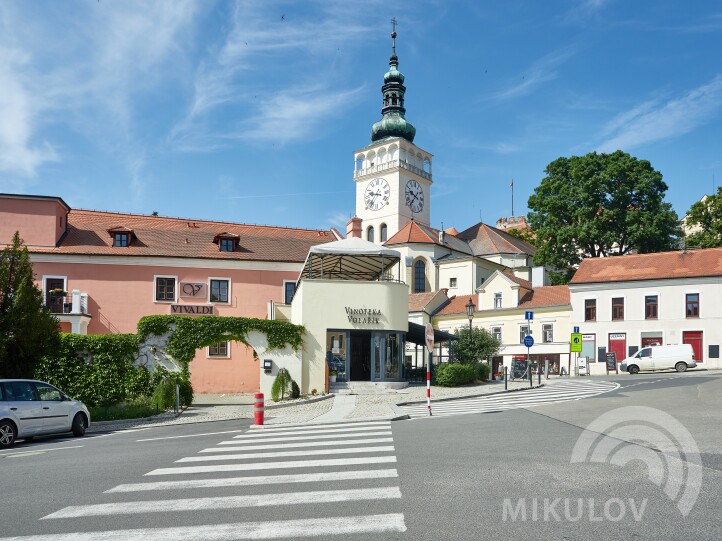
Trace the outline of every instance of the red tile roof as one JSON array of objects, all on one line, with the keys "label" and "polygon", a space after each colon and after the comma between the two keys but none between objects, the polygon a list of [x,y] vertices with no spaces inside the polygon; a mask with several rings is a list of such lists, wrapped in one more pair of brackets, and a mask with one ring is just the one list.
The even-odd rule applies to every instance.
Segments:
[{"label": "red tile roof", "polygon": [[713,276],[722,276],[722,248],[711,248],[693,250],[617,256],[602,258],[589,258],[583,260],[570,283],[575,284],[603,282],[633,281],[669,278],[683,278]]},{"label": "red tile roof", "polygon": [[[530,308],[535,308],[568,305],[570,301],[569,287],[565,285],[559,286],[547,286],[539,287],[526,293],[522,298],[517,308],[523,310]],[[440,310],[437,315],[466,315],[466,305],[470,297],[469,295],[463,295],[461,296],[452,298],[450,303]],[[494,308],[487,310],[477,310],[477,313],[482,313],[486,314],[496,311]],[[477,302],[476,296],[471,296],[472,299]]]},{"label": "red tile roof", "polygon": [[428,304],[438,293],[439,292],[435,291],[430,292],[409,294],[408,307],[408,312],[418,312],[424,309]]},{"label": "red tile roof", "polygon": [[506,232],[480,222],[479,223],[465,230],[458,234],[458,238],[468,242],[474,254],[480,256],[503,253],[508,254],[524,253],[532,255],[536,252],[536,248],[530,244]]},{"label": "red tile roof", "polygon": [[[338,240],[331,230],[312,230],[270,226],[249,225],[235,223],[82,210],[71,210],[68,216],[68,230],[57,248],[32,248],[32,252],[45,252],[65,254],[83,254],[125,256],[149,256],[293,262],[304,262],[311,246]],[[108,231],[117,228],[126,228],[133,231],[135,238],[127,248],[113,247]],[[238,235],[238,245],[235,252],[221,252],[213,239],[220,233]]]},{"label": "red tile roof", "polygon": [[434,235],[429,228],[420,226],[417,222],[412,220],[384,243],[386,245],[412,243],[429,243],[438,244],[438,234]]}]

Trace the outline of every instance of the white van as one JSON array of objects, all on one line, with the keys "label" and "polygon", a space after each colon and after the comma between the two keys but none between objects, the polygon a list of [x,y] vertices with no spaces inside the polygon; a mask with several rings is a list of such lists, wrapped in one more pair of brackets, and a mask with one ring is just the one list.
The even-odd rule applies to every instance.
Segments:
[{"label": "white van", "polygon": [[688,344],[682,344],[680,345],[661,345],[642,348],[633,355],[625,359],[620,366],[620,371],[627,371],[631,374],[635,374],[642,370],[659,370],[674,369],[679,372],[683,372],[690,368],[696,367],[692,345]]}]

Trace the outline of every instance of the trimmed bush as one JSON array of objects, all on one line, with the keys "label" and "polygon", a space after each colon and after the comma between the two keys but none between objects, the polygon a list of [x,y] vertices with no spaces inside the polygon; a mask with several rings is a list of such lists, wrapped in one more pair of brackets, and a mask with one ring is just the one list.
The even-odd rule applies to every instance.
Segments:
[{"label": "trimmed bush", "polygon": [[280,369],[272,385],[271,392],[273,402],[278,402],[284,399],[289,392],[289,388],[293,380],[291,379],[290,374],[286,369]]},{"label": "trimmed bush", "polygon": [[469,383],[480,380],[485,382],[488,377],[490,369],[489,365],[480,363],[442,363],[435,366],[434,381],[434,385],[453,387]]},{"label": "trimmed bush", "polygon": [[291,398],[294,399],[300,398],[300,389],[298,385],[295,381],[296,380],[292,380],[291,383]]}]

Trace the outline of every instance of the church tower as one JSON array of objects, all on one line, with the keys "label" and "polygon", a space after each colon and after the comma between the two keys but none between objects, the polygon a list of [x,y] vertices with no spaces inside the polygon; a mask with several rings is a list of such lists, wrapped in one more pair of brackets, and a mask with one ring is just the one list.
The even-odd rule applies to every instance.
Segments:
[{"label": "church tower", "polygon": [[380,244],[390,238],[412,219],[424,225],[430,225],[430,186],[432,182],[432,155],[413,144],[416,130],[405,118],[404,96],[406,89],[404,85],[404,75],[399,71],[395,43],[396,36],[395,23],[393,19],[394,30],[391,34],[392,42],[392,52],[381,90],[383,95],[382,118],[371,128],[371,144],[354,153],[354,180],[356,184],[356,216],[362,220],[362,238]]}]

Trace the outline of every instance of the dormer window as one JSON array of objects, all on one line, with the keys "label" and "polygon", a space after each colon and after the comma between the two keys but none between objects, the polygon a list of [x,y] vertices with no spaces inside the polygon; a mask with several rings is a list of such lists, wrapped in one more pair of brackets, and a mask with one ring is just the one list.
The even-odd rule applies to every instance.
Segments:
[{"label": "dormer window", "polygon": [[114,238],[113,247],[128,247],[129,243],[129,233],[114,233]]},{"label": "dormer window", "polygon": [[235,252],[239,242],[239,236],[232,233],[224,232],[218,234],[214,237],[213,242],[218,244],[220,252]]},{"label": "dormer window", "polygon": [[108,232],[112,240],[112,246],[117,247],[126,248],[130,246],[135,235],[132,229],[125,227],[115,227],[108,230]]}]

